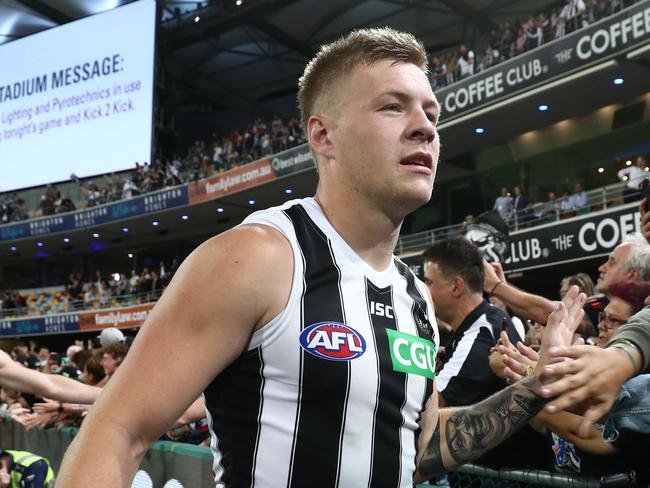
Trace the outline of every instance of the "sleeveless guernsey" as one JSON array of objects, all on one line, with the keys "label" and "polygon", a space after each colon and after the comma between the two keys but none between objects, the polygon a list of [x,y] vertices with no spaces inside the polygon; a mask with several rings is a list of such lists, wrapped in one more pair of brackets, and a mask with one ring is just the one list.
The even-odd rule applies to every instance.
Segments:
[{"label": "sleeveless guernsey", "polygon": [[365,263],[335,231],[314,198],[289,201],[281,206],[253,213],[242,224],[262,224],[275,228],[287,238],[293,250],[294,272],[289,300],[283,311],[253,335],[246,351],[217,377],[205,390],[204,395],[212,439],[215,478],[219,487],[288,487],[303,488],[412,487],[419,421],[427,399],[432,392],[438,334],[432,307],[425,287],[397,257],[386,271],[378,272]]}]

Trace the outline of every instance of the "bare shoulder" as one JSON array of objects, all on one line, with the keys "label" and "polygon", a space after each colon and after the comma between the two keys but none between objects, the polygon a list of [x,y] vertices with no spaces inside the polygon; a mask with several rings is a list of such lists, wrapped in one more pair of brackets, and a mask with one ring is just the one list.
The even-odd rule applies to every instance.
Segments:
[{"label": "bare shoulder", "polygon": [[182,264],[161,300],[161,308],[166,304],[191,304],[194,312],[203,312],[209,316],[229,310],[238,310],[238,323],[258,328],[279,312],[287,302],[291,288],[293,269],[293,254],[288,240],[278,231],[268,226],[255,224],[237,227],[212,238],[200,245]]}]

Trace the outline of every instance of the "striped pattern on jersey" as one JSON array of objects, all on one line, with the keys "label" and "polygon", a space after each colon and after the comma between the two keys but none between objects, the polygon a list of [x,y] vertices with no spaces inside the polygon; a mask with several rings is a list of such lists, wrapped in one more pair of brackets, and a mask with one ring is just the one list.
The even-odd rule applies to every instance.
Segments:
[{"label": "striped pattern on jersey", "polygon": [[[419,419],[433,384],[430,377],[394,369],[390,332],[437,343],[436,327],[431,306],[424,287],[401,261],[397,260],[385,271],[375,272],[353,252],[331,226],[313,199],[303,199],[253,214],[243,222],[272,226],[283,234],[291,245],[294,257],[294,278],[287,306],[278,316],[254,334],[247,350],[207,387],[204,393],[211,431],[216,486],[231,487],[412,487]],[[358,336],[341,332],[315,354],[312,346],[323,333],[320,323],[332,324],[335,331],[355,331]],[[362,339],[366,349],[351,360],[333,360],[337,346],[361,349]],[[402,355],[408,355],[408,347],[400,349]]]},{"label": "striped pattern on jersey", "polygon": [[490,350],[497,343],[502,325],[505,321],[507,334],[514,345],[519,338],[515,326],[505,312],[493,306],[484,299],[475,309],[471,311],[452,335],[446,349],[446,360],[437,378],[437,389],[444,398],[447,404],[451,406],[463,406],[473,404],[506,387],[506,382],[495,375],[489,365]]}]

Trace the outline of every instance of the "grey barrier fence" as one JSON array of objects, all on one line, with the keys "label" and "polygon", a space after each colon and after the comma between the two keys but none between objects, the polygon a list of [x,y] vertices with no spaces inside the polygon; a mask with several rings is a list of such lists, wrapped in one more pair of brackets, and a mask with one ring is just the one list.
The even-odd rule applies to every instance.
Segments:
[{"label": "grey barrier fence", "polygon": [[[208,448],[167,441],[158,441],[149,449],[132,484],[132,488],[215,488],[212,474],[212,454]],[[439,484],[437,488],[529,488],[542,487],[565,488],[612,488],[635,486],[633,474],[624,473],[605,477],[601,479],[535,470],[506,469],[496,470],[473,465],[465,465],[448,475],[448,481]],[[47,458],[57,474],[65,452],[78,430],[75,428],[26,430],[19,424],[9,421],[0,423],[0,449],[9,449],[26,450]],[[425,488],[435,485],[423,484],[416,488]]]},{"label": "grey barrier fence", "polygon": [[[145,455],[131,488],[214,488],[215,484],[212,475],[212,454],[208,448],[166,441],[158,441],[152,446]],[[47,458],[50,462],[55,472],[58,473],[65,452],[79,429],[63,427],[59,432],[55,429],[41,429],[26,430],[19,424],[11,422],[0,422],[0,449],[8,449],[25,450]],[[103,441],[98,439],[98,444]],[[112,469],[109,465],[108,470]]]}]

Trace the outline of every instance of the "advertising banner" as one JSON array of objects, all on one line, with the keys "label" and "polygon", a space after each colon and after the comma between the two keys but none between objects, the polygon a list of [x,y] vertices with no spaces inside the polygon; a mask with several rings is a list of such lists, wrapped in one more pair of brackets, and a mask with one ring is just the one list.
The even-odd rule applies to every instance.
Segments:
[{"label": "advertising banner", "polygon": [[136,197],[131,199],[94,207],[70,213],[37,219],[24,222],[0,226],[0,242],[14,240],[59,232],[88,228],[119,220],[161,211],[180,206],[205,202],[271,181],[279,177],[315,167],[307,143],[274,155],[270,159],[263,159],[208,178],[180,186]]},{"label": "advertising banner", "polygon": [[100,330],[109,327],[127,328],[141,326],[149,314],[154,305],[152,302],[148,304],[138,305],[124,308],[107,310],[97,310],[79,313],[79,330],[83,331],[94,330]]},{"label": "advertising banner", "polygon": [[308,145],[305,144],[282,152],[271,157],[271,165],[273,170],[277,176],[283,176],[289,174],[316,167]]},{"label": "advertising banner", "polygon": [[534,50],[527,52],[466,79],[435,91],[436,95],[442,106],[443,122],[483,105],[508,97],[523,90],[561,76],[612,56],[620,56],[623,52],[644,44],[650,40],[650,2],[642,1],[616,14]]},{"label": "advertising banner", "polygon": [[[486,231],[480,240],[482,250],[488,260],[493,261],[500,253],[493,251],[497,248],[504,247],[503,269],[509,272],[518,271],[554,265],[606,255],[623,240],[626,235],[640,230],[640,215],[638,203],[632,203],[609,209],[601,210],[584,216],[555,222],[514,232],[506,240],[501,233]],[[421,277],[423,264],[421,254],[415,254],[401,258],[417,275]]]},{"label": "advertising banner", "polygon": [[188,188],[189,198],[189,203],[194,204],[212,200],[229,193],[233,193],[272,180],[276,178],[268,161],[264,159],[229,171],[212,177],[189,184]]},{"label": "advertising banner", "polygon": [[145,214],[152,213],[179,206],[188,204],[188,189],[185,185],[149,194],[126,200],[69,213],[41,218],[15,224],[0,226],[0,241],[7,241],[59,232],[88,228],[114,221]]},{"label": "advertising banner", "polygon": [[520,231],[510,236],[510,254],[503,264],[505,270],[514,271],[559,264],[569,261],[575,261],[608,254],[620,243],[626,235],[640,230],[640,215],[637,202],[612,209],[602,210],[588,215]]},{"label": "advertising banner", "polygon": [[28,317],[10,320],[0,320],[0,337],[23,336],[33,335],[52,334],[76,331],[79,331],[79,316],[75,313],[57,315],[42,317]]}]

